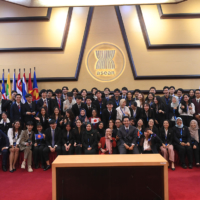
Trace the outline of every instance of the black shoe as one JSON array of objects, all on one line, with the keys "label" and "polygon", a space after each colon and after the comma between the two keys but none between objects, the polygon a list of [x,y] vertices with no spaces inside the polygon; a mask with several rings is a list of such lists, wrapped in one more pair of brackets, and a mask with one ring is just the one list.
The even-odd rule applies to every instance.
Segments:
[{"label": "black shoe", "polygon": [[36,164],[35,167],[35,169],[38,169],[39,168],[39,164]]},{"label": "black shoe", "polygon": [[13,172],[17,170],[15,169],[17,168],[13,169]]},{"label": "black shoe", "polygon": [[175,168],[170,168],[174,171],[175,171]]},{"label": "black shoe", "polygon": [[184,169],[187,169],[187,166],[184,164],[183,163],[181,167]]},{"label": "black shoe", "polygon": [[46,165],[48,166],[43,170],[46,171],[52,167],[50,165]]},{"label": "black shoe", "polygon": [[5,165],[3,165],[2,168],[2,169],[5,173],[7,170]]},{"label": "black shoe", "polygon": [[193,168],[192,164],[189,164],[189,168],[192,169]]},{"label": "black shoe", "polygon": [[43,169],[45,169],[45,165],[44,164],[40,167]]},{"label": "black shoe", "polygon": [[9,172],[13,173],[13,170],[9,170]]}]

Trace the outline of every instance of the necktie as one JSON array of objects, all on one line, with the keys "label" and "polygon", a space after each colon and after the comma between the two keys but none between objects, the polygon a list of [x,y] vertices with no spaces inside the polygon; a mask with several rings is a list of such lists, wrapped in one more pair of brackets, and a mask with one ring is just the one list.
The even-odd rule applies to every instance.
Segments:
[{"label": "necktie", "polygon": [[20,105],[18,105],[19,113],[20,111]]},{"label": "necktie", "polygon": [[60,103],[60,99],[58,99],[58,103],[59,109],[59,111],[61,106]]},{"label": "necktie", "polygon": [[55,143],[54,136],[55,130],[52,130],[52,147],[56,146],[55,145]]},{"label": "necktie", "polygon": [[126,129],[126,133],[128,134],[129,130],[130,129]]},{"label": "necktie", "polygon": [[[47,104],[47,102],[45,98],[44,103],[44,104],[48,105]],[[46,105],[45,109],[47,113],[47,106]]]}]

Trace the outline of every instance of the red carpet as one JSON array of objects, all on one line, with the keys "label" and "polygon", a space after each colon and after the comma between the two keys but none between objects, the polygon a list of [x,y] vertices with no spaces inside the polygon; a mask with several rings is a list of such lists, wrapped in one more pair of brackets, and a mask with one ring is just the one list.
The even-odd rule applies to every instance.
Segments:
[{"label": "red carpet", "polygon": [[[51,200],[52,196],[52,184],[51,177],[52,179],[51,170],[44,172],[40,167],[38,170],[34,169],[34,173],[29,173],[26,171],[21,169],[17,169],[17,171],[13,173],[0,171],[0,195],[1,193],[0,199],[3,200],[24,200],[22,199],[31,200]],[[194,167],[192,170],[188,169],[185,170],[180,167],[176,167],[176,171],[169,170],[169,194],[170,200],[189,200],[187,199],[196,200],[200,200],[199,192],[200,180],[200,168]]]}]

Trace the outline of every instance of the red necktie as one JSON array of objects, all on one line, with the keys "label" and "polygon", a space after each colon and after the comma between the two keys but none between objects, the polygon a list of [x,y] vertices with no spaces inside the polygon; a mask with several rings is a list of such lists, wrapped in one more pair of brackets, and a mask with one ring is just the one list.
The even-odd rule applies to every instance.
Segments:
[{"label": "red necktie", "polygon": [[58,99],[58,103],[59,109],[60,111],[60,99]]}]

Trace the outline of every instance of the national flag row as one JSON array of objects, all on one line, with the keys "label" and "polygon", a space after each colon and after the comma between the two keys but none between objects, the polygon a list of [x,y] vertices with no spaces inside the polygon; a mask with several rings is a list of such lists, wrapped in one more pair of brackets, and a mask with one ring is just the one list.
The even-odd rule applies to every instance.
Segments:
[{"label": "national flag row", "polygon": [[[28,89],[27,90],[27,85],[25,73],[25,69],[24,72],[23,77],[21,81],[20,74],[20,69],[19,72],[17,81],[16,83],[15,69],[13,75],[12,90],[14,90],[18,93],[21,94],[22,98],[21,102],[23,103],[27,102],[26,101],[25,95],[28,93],[32,95],[34,101],[39,99],[39,95],[36,76],[35,69],[34,71],[33,84],[32,86],[31,74],[31,70],[29,73],[28,85]],[[3,69],[2,80],[2,86],[1,90],[3,99],[11,99],[11,85],[10,76],[10,72],[8,69],[8,73],[6,85],[5,84],[4,75],[4,71]]]}]

